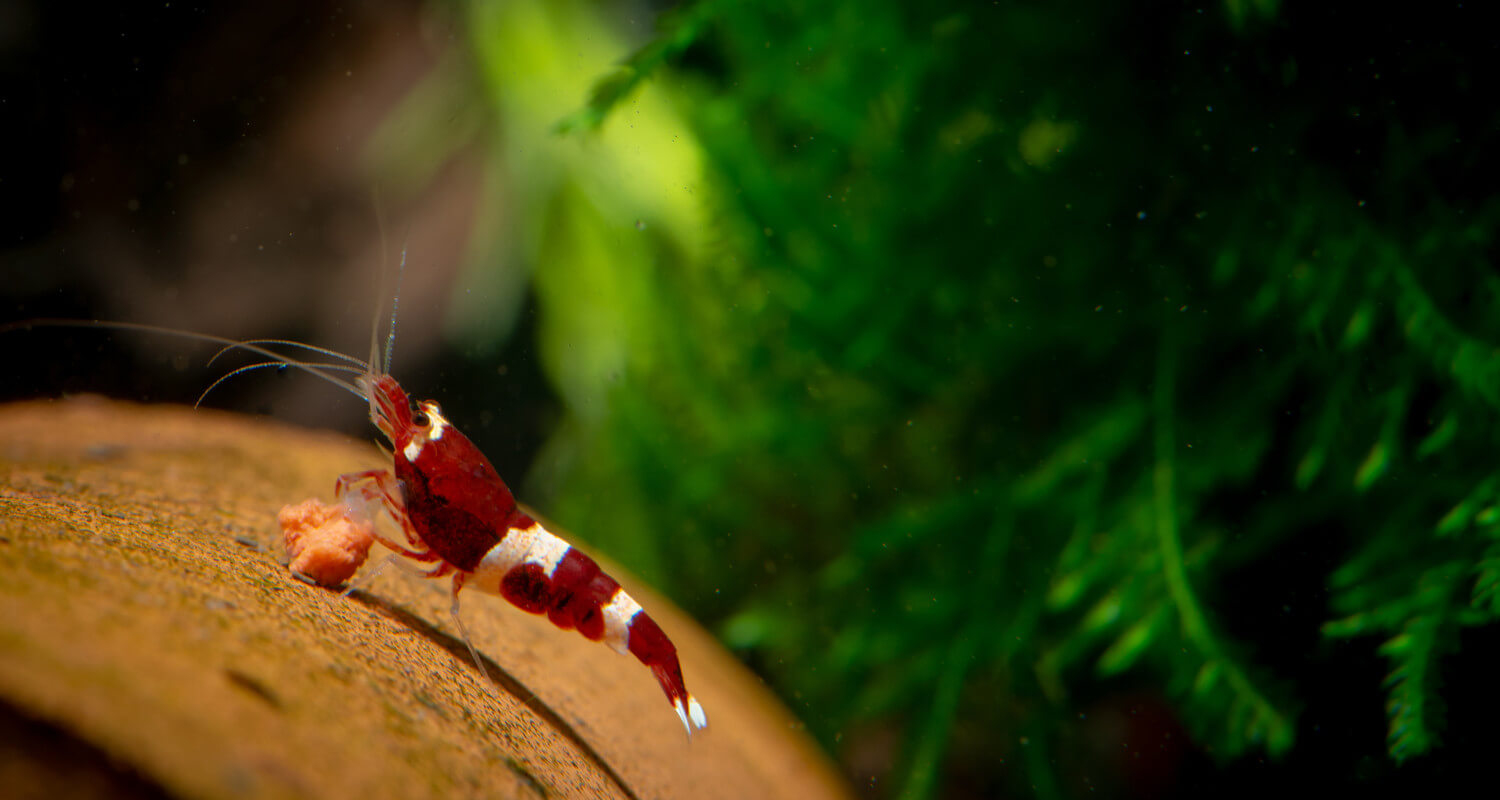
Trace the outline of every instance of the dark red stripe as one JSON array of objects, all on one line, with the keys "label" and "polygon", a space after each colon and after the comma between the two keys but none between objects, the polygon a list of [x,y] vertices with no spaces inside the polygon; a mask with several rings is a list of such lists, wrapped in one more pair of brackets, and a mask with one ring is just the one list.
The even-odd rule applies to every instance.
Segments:
[{"label": "dark red stripe", "polygon": [[568,611],[574,615],[576,627],[580,633],[590,640],[597,641],[602,640],[604,633],[604,620],[601,609],[613,595],[619,584],[603,572],[596,572],[588,584],[577,591],[567,605]]},{"label": "dark red stripe", "polygon": [[550,607],[552,594],[552,585],[545,575],[540,565],[528,563],[515,566],[503,577],[500,588],[503,596],[513,604],[529,613],[541,613]]},{"label": "dark red stripe", "polygon": [[599,571],[597,564],[590,558],[574,548],[570,549],[559,562],[552,579],[553,586],[552,604],[548,611],[549,619],[556,625],[564,630],[576,627],[578,614],[571,604],[580,587],[587,585]]},{"label": "dark red stripe", "polygon": [[660,663],[667,658],[675,656],[675,647],[653,619],[644,612],[636,615],[630,627],[628,644],[630,652],[636,656],[641,662],[650,665]]},{"label": "dark red stripe", "polygon": [[675,647],[656,622],[647,613],[643,612],[636,615],[630,627],[629,636],[629,651],[644,664],[652,668],[669,699],[684,698],[687,694]]}]

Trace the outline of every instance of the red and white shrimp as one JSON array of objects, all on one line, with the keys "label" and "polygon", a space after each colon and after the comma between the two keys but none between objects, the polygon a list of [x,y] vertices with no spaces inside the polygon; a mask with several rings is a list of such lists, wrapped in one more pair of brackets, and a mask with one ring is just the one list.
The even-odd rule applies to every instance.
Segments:
[{"label": "red and white shrimp", "polygon": [[[336,481],[335,494],[356,523],[368,522],[382,508],[400,526],[405,542],[392,541],[371,524],[371,535],[396,554],[432,567],[423,573],[430,578],[452,576],[453,618],[482,673],[485,669],[459,617],[459,592],[467,586],[502,597],[527,612],[546,615],[553,624],[632,655],[651,669],[690,736],[707,725],[706,712],[685,686],[675,647],[659,626],[626,591],[591,558],[548,531],[518,507],[511,492],[482,452],[443,415],[437,402],[413,400],[388,372],[394,335],[394,312],[383,364],[373,331],[370,362],[327,349],[288,340],[237,340],[143,324],[76,320],[33,320],[0,327],[4,330],[59,325],[135,330],[181,336],[225,345],[221,353],[238,349],[269,359],[232,370],[209,386],[204,395],[232,376],[265,367],[291,367],[310,372],[368,401],[370,418],[392,446],[393,469],[344,474]],[[343,363],[308,363],[269,349],[277,346],[302,348],[339,360]],[[352,383],[335,373],[355,373]]]},{"label": "red and white shrimp", "polygon": [[500,596],[527,612],[547,615],[551,623],[630,654],[651,669],[689,734],[708,725],[703,708],[685,686],[675,646],[644,609],[588,556],[551,533],[518,507],[509,489],[480,450],[445,417],[436,401],[413,401],[391,375],[371,371],[357,377],[355,384],[369,400],[371,419],[391,443],[395,471],[375,470],[343,475],[336,481],[336,496],[347,505],[380,505],[397,523],[406,537],[403,544],[375,534],[384,546],[414,561],[434,565],[424,574],[432,578],[452,576],[453,618],[468,642],[459,613],[459,592],[467,587]]}]

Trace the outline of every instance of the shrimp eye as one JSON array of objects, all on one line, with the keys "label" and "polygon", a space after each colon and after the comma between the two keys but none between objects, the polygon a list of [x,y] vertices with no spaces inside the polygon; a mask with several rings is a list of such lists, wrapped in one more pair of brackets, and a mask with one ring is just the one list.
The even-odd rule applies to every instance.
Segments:
[{"label": "shrimp eye", "polygon": [[413,415],[412,420],[415,425],[419,427],[427,427],[431,423],[427,414],[420,411]]}]

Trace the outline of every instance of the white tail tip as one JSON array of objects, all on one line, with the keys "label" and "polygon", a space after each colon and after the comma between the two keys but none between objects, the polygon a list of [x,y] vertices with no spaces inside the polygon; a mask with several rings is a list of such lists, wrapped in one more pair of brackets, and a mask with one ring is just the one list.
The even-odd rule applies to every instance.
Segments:
[{"label": "white tail tip", "polygon": [[689,737],[697,730],[705,729],[708,723],[705,712],[697,700],[689,694],[685,706],[681,698],[674,700],[674,709],[684,725]]}]

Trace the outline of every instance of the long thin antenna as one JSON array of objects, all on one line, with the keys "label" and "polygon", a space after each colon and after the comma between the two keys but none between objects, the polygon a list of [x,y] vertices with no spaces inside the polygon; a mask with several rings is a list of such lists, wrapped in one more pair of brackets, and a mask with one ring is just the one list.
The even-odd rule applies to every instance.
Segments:
[{"label": "long thin antenna", "polygon": [[389,375],[390,373],[396,336],[397,316],[399,305],[399,299],[404,277],[404,268],[406,263],[410,232],[408,231],[403,240],[403,245],[396,283],[396,289],[392,299],[392,308],[389,331],[382,368],[383,374]]},{"label": "long thin antenna", "polygon": [[363,400],[368,401],[368,397],[353,384],[323,372],[319,369],[346,369],[338,365],[309,363],[296,360],[254,343],[255,340],[240,340],[147,324],[93,320],[79,320],[52,318],[39,318],[0,325],[0,333],[35,327],[54,327],[95,328],[141,331],[221,344],[227,349],[238,348],[271,359],[273,363],[308,372],[351,393]]},{"label": "long thin antenna", "polygon": [[348,371],[361,372],[369,371],[369,364],[363,360],[331,349],[292,340],[278,339],[248,339],[225,346],[215,353],[208,361],[205,366],[210,366],[219,358],[229,352],[238,348],[244,348],[249,345],[277,345],[304,349],[342,360],[361,369]]},{"label": "long thin antenna", "polygon": [[372,319],[370,341],[370,353],[368,363],[372,368],[382,362],[379,346],[379,326],[384,306],[386,278],[385,268],[387,247],[385,233],[384,217],[378,188],[372,188],[372,201],[377,224],[380,254],[380,291],[377,297],[377,307]]},{"label": "long thin antenna", "polygon": [[[248,372],[269,367],[291,367],[293,363],[283,360],[256,363],[239,367],[218,378],[204,390],[194,404],[194,408],[198,408],[206,397],[217,387],[232,377]],[[360,374],[364,374],[367,370],[353,366],[338,364],[297,364],[306,371],[334,381],[336,384],[349,388],[346,383],[333,378],[318,371],[324,369]],[[361,399],[366,399],[364,395],[360,394]]]}]

